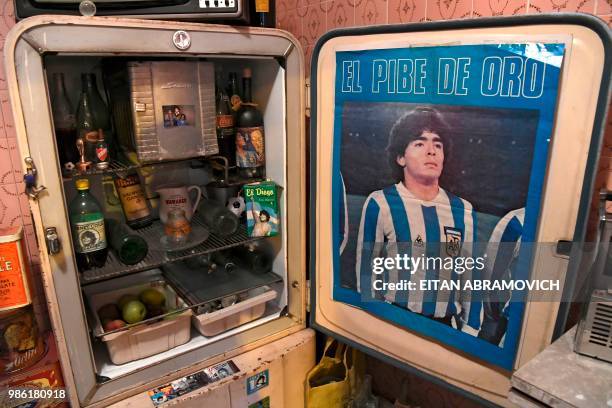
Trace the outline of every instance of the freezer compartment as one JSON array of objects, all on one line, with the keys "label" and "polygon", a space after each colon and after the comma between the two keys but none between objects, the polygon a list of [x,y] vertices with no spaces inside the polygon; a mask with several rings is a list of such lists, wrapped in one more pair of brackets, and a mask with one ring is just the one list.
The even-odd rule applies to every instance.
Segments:
[{"label": "freezer compartment", "polygon": [[110,106],[117,129],[118,140],[123,149],[128,152],[135,152],[140,162],[154,162],[164,160],[175,160],[214,154],[218,153],[217,140],[215,130],[215,87],[214,68],[212,63],[201,61],[142,61],[115,59],[103,60],[103,70],[110,96]]},{"label": "freezer compartment", "polygon": [[125,279],[117,279],[112,281],[114,288],[108,291],[108,284],[101,285],[103,291],[96,293],[96,285],[86,289],[86,298],[91,310],[91,317],[93,321],[93,334],[104,342],[107,348],[111,361],[118,365],[151,356],[171,349],[188,342],[190,338],[190,319],[193,314],[191,310],[186,310],[176,314],[169,314],[160,321],[138,323],[134,326],[121,331],[114,330],[106,335],[98,312],[101,307],[110,304],[116,304],[123,295],[132,294],[137,296],[145,289],[153,288],[165,294],[165,307],[167,312],[176,309],[184,308],[188,306],[162,277],[159,269],[147,272],[146,276],[141,277],[147,281],[136,284],[131,284]]},{"label": "freezer compartment", "polygon": [[198,309],[192,320],[195,327],[201,334],[207,337],[211,337],[259,318],[263,315],[266,309],[266,303],[276,298],[277,294],[274,290],[267,286],[253,289],[237,295],[237,302],[227,307],[214,311],[206,312],[199,314],[201,308]]}]

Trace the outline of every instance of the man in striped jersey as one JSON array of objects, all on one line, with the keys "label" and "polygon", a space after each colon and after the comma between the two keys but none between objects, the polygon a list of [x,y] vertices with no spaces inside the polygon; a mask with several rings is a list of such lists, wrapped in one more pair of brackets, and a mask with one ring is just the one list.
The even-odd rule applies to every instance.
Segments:
[{"label": "man in striped jersey", "polygon": [[440,291],[433,289],[420,290],[420,280],[458,281],[471,280],[472,272],[469,268],[462,271],[449,269],[434,264],[414,270],[399,269],[395,266],[385,271],[384,282],[398,282],[402,280],[409,280],[416,283],[416,290],[388,291],[374,291],[373,281],[382,277],[373,273],[373,262],[379,257],[392,258],[406,254],[410,257],[446,258],[471,257],[475,234],[474,215],[471,203],[442,189],[438,183],[443,167],[445,155],[449,149],[448,126],[438,112],[429,107],[418,107],[400,117],[391,130],[387,151],[389,164],[397,183],[381,190],[375,191],[368,196],[363,207],[358,236],[356,269],[358,290],[364,299],[378,298],[476,336],[480,323],[480,304],[471,301],[468,291]]},{"label": "man in striped jersey", "polygon": [[[511,211],[499,220],[490,237],[486,252],[486,279],[493,281],[506,281],[513,278],[513,271],[519,251],[523,229],[525,213],[525,208]],[[502,339],[506,331],[510,308],[507,306],[512,293],[504,293],[494,292],[485,294],[485,299],[483,303],[484,315],[482,327],[478,337],[497,345]]]}]

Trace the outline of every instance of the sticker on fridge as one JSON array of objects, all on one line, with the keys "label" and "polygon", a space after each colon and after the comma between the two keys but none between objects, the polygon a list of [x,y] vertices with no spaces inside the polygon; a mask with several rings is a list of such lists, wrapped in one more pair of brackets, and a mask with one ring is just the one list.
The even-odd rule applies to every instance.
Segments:
[{"label": "sticker on fridge", "polygon": [[552,131],[564,45],[555,43],[520,43],[510,44],[465,45],[346,51],[336,52],[336,74],[332,192],[334,256],[334,298],[495,365],[511,370],[517,350],[523,313],[525,290],[512,288],[512,281],[528,279]]},{"label": "sticker on fridge", "polygon": [[249,395],[269,385],[269,370],[267,369],[254,375],[247,378],[247,394]]}]

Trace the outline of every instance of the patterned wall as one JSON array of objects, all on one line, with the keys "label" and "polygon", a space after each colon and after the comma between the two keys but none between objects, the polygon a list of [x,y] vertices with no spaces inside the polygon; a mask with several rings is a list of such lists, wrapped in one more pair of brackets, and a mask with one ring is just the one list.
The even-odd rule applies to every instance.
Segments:
[{"label": "patterned wall", "polygon": [[597,15],[612,25],[612,0],[322,0],[276,0],[277,15],[276,20],[277,26],[294,34],[302,44],[307,60],[309,62],[313,47],[319,37],[327,31],[338,28],[384,24],[390,24],[496,16],[518,15],[532,13],[557,12],[583,12]]},{"label": "patterned wall", "polygon": [[[29,261],[34,283],[34,305],[41,331],[49,328],[48,316],[46,310],[46,303],[40,275],[40,259],[27,197],[24,192],[22,165],[22,159],[17,146],[16,136],[10,104],[3,61],[3,50],[0,55],[2,62],[0,66],[0,215],[0,227],[22,225],[24,229],[24,238],[28,248]],[[0,41],[1,49],[4,50],[4,39],[11,27],[15,24],[14,11],[12,0],[0,0]]]}]

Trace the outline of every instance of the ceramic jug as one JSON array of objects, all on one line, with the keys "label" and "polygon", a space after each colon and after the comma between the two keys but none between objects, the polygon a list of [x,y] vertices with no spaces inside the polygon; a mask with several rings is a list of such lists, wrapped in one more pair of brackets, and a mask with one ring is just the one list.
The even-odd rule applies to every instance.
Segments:
[{"label": "ceramic jug", "polygon": [[[159,215],[161,220],[164,225],[167,221],[169,211],[173,209],[179,209],[184,211],[186,219],[190,221],[199,204],[201,196],[201,191],[200,187],[194,185],[190,186],[170,185],[172,186],[162,186],[155,191],[160,195],[160,200]],[[194,202],[190,201],[189,193],[194,190],[198,193],[197,194]]]}]

